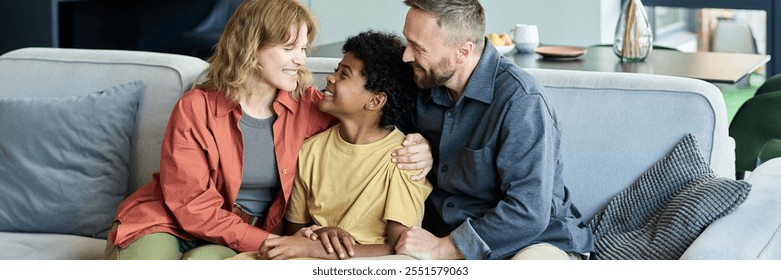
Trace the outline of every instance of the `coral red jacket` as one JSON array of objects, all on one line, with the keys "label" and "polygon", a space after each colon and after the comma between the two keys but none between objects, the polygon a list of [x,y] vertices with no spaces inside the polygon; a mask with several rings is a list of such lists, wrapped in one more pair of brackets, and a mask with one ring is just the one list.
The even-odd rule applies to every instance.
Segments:
[{"label": "coral red jacket", "polygon": [[273,126],[274,146],[282,189],[272,203],[265,219],[259,227],[250,226],[231,211],[241,184],[243,165],[243,142],[238,122],[242,114],[240,107],[225,99],[221,92],[192,89],[182,96],[172,111],[163,140],[160,167],[160,171],[153,175],[153,180],[120,203],[116,218],[121,223],[117,231],[108,238],[123,248],[142,236],[154,232],[166,232],[187,240],[201,239],[217,244],[225,245],[239,252],[257,250],[270,233],[281,234],[282,222],[296,172],[298,154],[305,139],[324,130],[336,122],[330,115],[320,112],[317,105],[324,97],[311,86],[297,102],[287,92],[279,91],[273,107],[278,117]]}]

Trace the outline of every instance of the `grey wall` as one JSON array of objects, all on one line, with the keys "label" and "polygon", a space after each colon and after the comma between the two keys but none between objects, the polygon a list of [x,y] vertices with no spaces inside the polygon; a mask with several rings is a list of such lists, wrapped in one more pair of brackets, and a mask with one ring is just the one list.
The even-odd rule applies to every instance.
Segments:
[{"label": "grey wall", "polygon": [[[541,43],[552,45],[568,45],[585,46],[603,43],[611,43],[615,25],[620,9],[620,0],[482,0],[481,2],[486,12],[486,32],[508,32],[517,23],[536,24],[539,28]],[[343,41],[348,37],[370,28],[385,31],[391,31],[401,35],[404,20],[408,7],[403,4],[401,0],[305,0],[319,20],[321,27],[320,37],[316,45]]]}]

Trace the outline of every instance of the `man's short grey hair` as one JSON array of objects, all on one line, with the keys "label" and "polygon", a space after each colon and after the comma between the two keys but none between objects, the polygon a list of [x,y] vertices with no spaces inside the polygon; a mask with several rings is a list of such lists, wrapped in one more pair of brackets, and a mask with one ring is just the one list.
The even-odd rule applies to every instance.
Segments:
[{"label": "man's short grey hair", "polygon": [[485,16],[483,7],[478,0],[403,0],[408,7],[419,9],[427,13],[435,15],[438,19],[438,24],[448,41],[448,44],[452,45],[465,40],[475,43],[479,50],[483,49],[485,34]]}]

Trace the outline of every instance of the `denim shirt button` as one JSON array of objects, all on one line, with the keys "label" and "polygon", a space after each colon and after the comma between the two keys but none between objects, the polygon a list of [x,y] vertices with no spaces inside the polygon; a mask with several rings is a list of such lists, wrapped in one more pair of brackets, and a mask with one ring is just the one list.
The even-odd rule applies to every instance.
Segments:
[{"label": "denim shirt button", "polygon": [[440,170],[442,171],[440,172],[447,172],[448,170],[448,165],[443,165]]},{"label": "denim shirt button", "polygon": [[447,117],[452,118],[454,114],[452,111],[448,111],[446,114]]}]

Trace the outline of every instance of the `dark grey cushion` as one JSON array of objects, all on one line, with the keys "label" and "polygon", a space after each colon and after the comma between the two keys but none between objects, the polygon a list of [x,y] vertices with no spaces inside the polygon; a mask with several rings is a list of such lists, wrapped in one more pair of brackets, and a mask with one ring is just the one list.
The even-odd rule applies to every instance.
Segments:
[{"label": "dark grey cushion", "polygon": [[0,176],[0,231],[74,234],[83,236],[105,238],[119,203],[126,195],[128,183],[131,137],[135,124],[136,113],[143,88],[142,81],[135,81],[95,93],[79,96],[56,98],[0,98]]},{"label": "dark grey cushion", "polygon": [[678,259],[688,247],[710,223],[732,211],[746,199],[751,188],[750,183],[724,178],[719,178],[711,169],[701,154],[695,137],[689,134],[680,141],[670,153],[653,166],[634,183],[611,200],[605,208],[591,222],[596,241],[596,259]]}]

